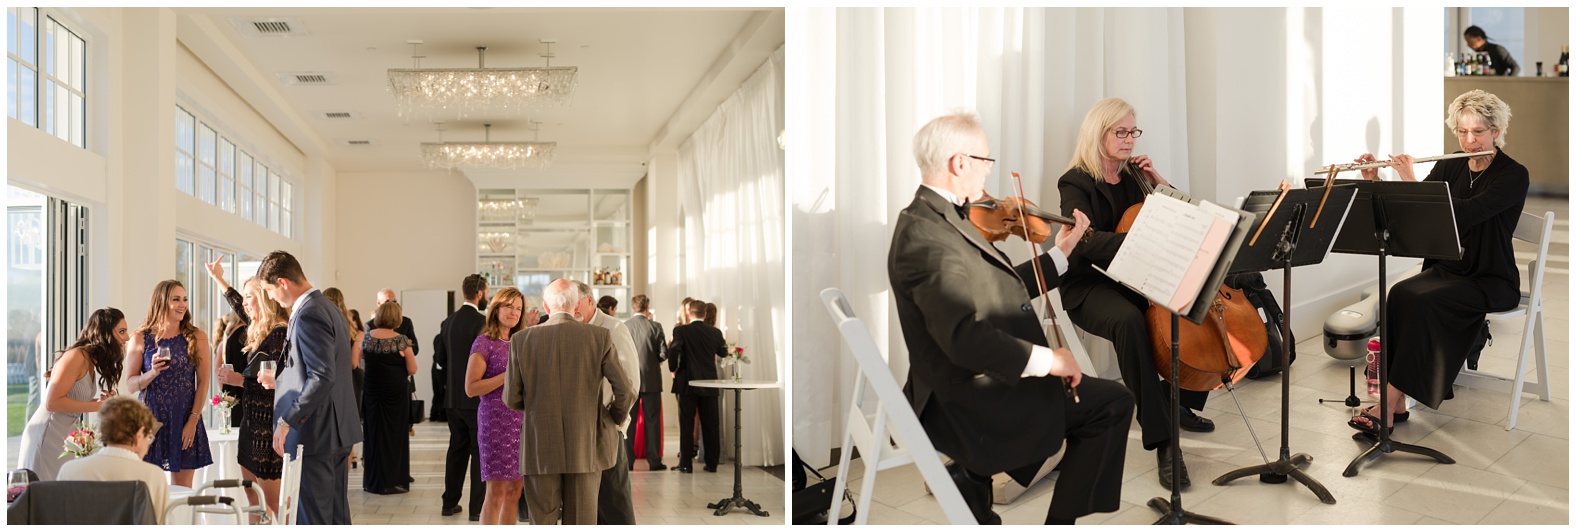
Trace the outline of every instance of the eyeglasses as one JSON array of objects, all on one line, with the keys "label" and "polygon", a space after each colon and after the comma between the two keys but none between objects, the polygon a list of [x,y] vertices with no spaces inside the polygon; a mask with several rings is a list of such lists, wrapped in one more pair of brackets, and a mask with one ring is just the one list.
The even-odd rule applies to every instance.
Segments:
[{"label": "eyeglasses", "polygon": [[1453,130],[1453,133],[1458,137],[1464,137],[1469,135],[1475,137],[1481,137],[1492,131],[1498,130],[1493,128],[1487,129],[1477,129],[1469,130],[1458,128]]},{"label": "eyeglasses", "polygon": [[1129,138],[1127,137],[1138,138],[1142,136],[1143,130],[1134,128],[1130,130],[1117,129],[1111,131],[1119,138]]},{"label": "eyeglasses", "polygon": [[993,165],[996,161],[995,159],[966,154],[963,154],[970,158],[987,162]]}]

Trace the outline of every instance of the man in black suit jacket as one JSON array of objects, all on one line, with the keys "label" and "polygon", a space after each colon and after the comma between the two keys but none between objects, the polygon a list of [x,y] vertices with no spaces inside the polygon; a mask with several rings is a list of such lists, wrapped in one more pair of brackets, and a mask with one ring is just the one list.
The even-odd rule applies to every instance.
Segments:
[{"label": "man in black suit jacket", "polygon": [[[646,427],[645,450],[646,458],[650,470],[657,471],[667,469],[660,455],[660,448],[662,431],[661,406],[662,378],[660,374],[663,362],[666,358],[666,342],[662,325],[653,319],[649,307],[650,301],[646,295],[637,295],[630,299],[634,315],[624,322],[634,340],[640,364],[639,385],[639,400],[631,411],[631,417],[642,416]],[[636,424],[632,421],[626,435],[629,456],[633,459]]]},{"label": "man in black suit jacket", "polygon": [[[1067,524],[1094,511],[1114,512],[1119,506],[1123,460],[1133,404],[1132,395],[1119,383],[1083,376],[1068,349],[1050,349],[1040,319],[1030,302],[1035,285],[1032,263],[1015,266],[968,222],[965,204],[982,197],[984,181],[994,164],[982,126],[972,114],[953,114],[934,119],[916,134],[914,149],[923,183],[897,220],[889,256],[888,273],[911,364],[905,391],[935,447],[955,460],[949,471],[980,524],[999,524],[1000,518],[991,511],[991,475],[1005,470],[1024,485],[1066,441],[1060,474],[1045,524]],[[1063,228],[1048,251],[1038,257],[1048,287],[1054,288],[1089,220],[1080,212],[1074,228]]]},{"label": "man in black suit jacket", "polygon": [[[479,521],[485,492],[480,470],[478,430],[478,416],[479,398],[462,393],[447,393],[447,399],[450,436],[445,465],[445,489],[442,495],[442,516],[457,514],[461,509],[458,504],[463,489],[468,461],[471,478],[468,508],[470,521]],[[465,373],[472,346],[485,322],[485,317],[480,308],[485,305],[488,287],[481,275],[471,274],[462,281],[462,288],[466,302],[442,323],[441,332],[447,357],[445,366],[448,377],[448,390],[456,392],[465,390]]]},{"label": "man in black suit jacket", "polygon": [[704,453],[704,471],[715,473],[720,454],[719,407],[720,389],[690,386],[691,381],[717,379],[716,359],[727,356],[726,342],[720,330],[704,323],[700,317],[705,311],[705,302],[692,300],[685,313],[689,323],[673,327],[673,343],[669,347],[669,369],[674,372],[673,391],[678,397],[680,412],[680,437],[681,457],[676,470],[685,473],[693,472],[692,462],[696,452],[694,437],[695,419],[698,410]]}]

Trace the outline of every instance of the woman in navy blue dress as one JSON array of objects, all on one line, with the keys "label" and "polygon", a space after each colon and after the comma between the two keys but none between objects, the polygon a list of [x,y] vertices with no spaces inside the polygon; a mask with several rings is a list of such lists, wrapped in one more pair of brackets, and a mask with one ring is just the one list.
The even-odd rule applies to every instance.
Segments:
[{"label": "woman in navy blue dress", "polygon": [[146,319],[133,334],[126,353],[124,381],[129,392],[139,394],[138,399],[147,406],[162,425],[144,460],[169,472],[172,485],[191,487],[195,470],[213,463],[201,415],[208,398],[210,354],[208,336],[192,324],[186,290],[179,281],[167,280],[159,283],[153,293]]}]

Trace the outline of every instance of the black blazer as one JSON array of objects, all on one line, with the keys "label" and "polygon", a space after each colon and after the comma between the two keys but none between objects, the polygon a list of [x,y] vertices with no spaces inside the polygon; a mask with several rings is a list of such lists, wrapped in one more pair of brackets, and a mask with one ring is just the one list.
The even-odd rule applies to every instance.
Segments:
[{"label": "black blazer", "polygon": [[692,323],[675,326],[673,330],[673,341],[669,348],[668,362],[670,370],[675,372],[672,391],[676,394],[688,394],[698,396],[719,396],[721,391],[717,388],[691,387],[688,383],[694,380],[717,380],[716,358],[728,356],[726,341],[721,331],[700,321]]},{"label": "black blazer", "polygon": [[446,319],[441,326],[441,333],[448,359],[444,364],[448,379],[447,408],[476,410],[479,406],[479,397],[471,397],[463,392],[465,388],[465,372],[474,342],[485,322],[485,316],[474,307],[467,305],[463,305]]},{"label": "black blazer", "polygon": [[[1061,213],[1071,217],[1074,209],[1082,210],[1090,220],[1090,235],[1077,245],[1076,252],[1069,259],[1068,271],[1063,276],[1063,283],[1060,291],[1064,305],[1068,310],[1079,308],[1093,287],[1101,283],[1119,284],[1093,268],[1107,268],[1124,241],[1126,234],[1114,232],[1122,216],[1132,204],[1120,204],[1112,192],[1112,186],[1075,167],[1059,178],[1058,187],[1061,198]],[[1125,167],[1120,174],[1122,180],[1137,179]]]},{"label": "black blazer", "polygon": [[[1030,304],[1033,269],[1031,261],[1014,266],[969,223],[950,202],[928,188],[920,187],[913,202],[897,217],[887,270],[911,364],[905,391],[937,449],[977,472],[999,472],[1041,463],[1060,449],[1064,439],[1063,403],[1066,391],[1058,378],[1020,378],[1034,345],[1048,345],[1039,319]],[[1058,284],[1054,262],[1044,253],[1038,258],[1048,274],[1048,288]]]},{"label": "black blazer", "polygon": [[[414,332],[412,320],[408,317],[402,315],[402,323],[393,330],[410,340],[410,346],[414,355],[419,355],[419,342]],[[373,327],[373,320],[367,320],[365,331],[370,331],[378,327]]]}]

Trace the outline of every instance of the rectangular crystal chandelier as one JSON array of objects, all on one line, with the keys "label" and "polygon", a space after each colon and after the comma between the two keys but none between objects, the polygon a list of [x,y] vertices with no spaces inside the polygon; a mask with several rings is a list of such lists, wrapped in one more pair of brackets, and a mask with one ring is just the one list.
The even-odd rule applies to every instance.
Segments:
[{"label": "rectangular crystal chandelier", "polygon": [[516,169],[523,168],[538,169],[546,167],[552,160],[557,142],[442,142],[440,143],[422,143],[421,148],[423,161],[431,168],[441,168],[450,169],[462,167],[504,169]]},{"label": "rectangular crystal chandelier", "polygon": [[[518,112],[546,107],[560,107],[570,103],[577,84],[577,67],[485,68],[485,47],[477,47],[479,59],[477,68],[440,69],[434,68],[388,69],[388,90],[393,95],[400,117],[406,117],[412,114],[433,114],[443,111],[454,111],[460,117],[476,111]],[[554,55],[549,52],[540,55],[550,58]]]}]

